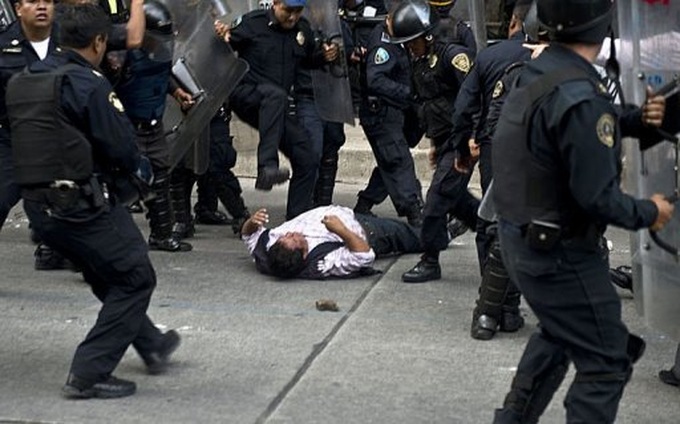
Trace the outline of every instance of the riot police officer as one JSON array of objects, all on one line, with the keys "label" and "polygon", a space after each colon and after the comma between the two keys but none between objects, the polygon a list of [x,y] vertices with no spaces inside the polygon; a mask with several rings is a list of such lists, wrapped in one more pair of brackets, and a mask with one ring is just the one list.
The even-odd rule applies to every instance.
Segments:
[{"label": "riot police officer", "polygon": [[426,136],[430,138],[437,157],[437,166],[425,203],[421,233],[421,244],[425,247],[425,251],[417,265],[402,275],[403,282],[423,282],[440,278],[441,273],[438,261],[440,251],[446,248],[449,241],[447,231],[447,216],[450,211],[470,223],[474,222],[478,202],[467,190],[468,176],[458,173],[452,168],[453,152],[441,154],[441,149],[450,134],[453,105],[459,89],[472,65],[472,54],[470,50],[444,36],[439,26],[450,24],[439,20],[434,8],[426,0],[406,0],[396,9],[392,18],[393,33],[392,42],[405,44],[410,53],[414,94],[419,107],[418,115]]},{"label": "riot police officer", "polygon": [[[291,161],[292,170],[287,203],[287,218],[290,219],[312,207],[312,195],[319,165],[319,157],[310,155],[310,140],[290,109],[290,97],[298,68],[303,62],[310,67],[318,67],[337,58],[338,51],[337,44],[317,44],[308,22],[302,15],[307,0],[273,0],[271,8],[267,10],[257,10],[240,17],[230,26],[215,22],[215,31],[250,65],[250,69],[229,97],[230,108],[242,120],[259,131],[260,138],[258,146],[258,170],[255,185],[256,189],[268,191],[276,184],[281,184],[288,180],[289,171],[279,167],[278,150],[282,151]],[[270,54],[274,49],[282,54]]]},{"label": "riot police officer", "polygon": [[383,23],[374,28],[369,41],[366,59],[366,79],[359,111],[360,123],[372,149],[377,165],[373,170],[366,188],[358,193],[358,198],[354,209],[356,213],[369,214],[373,206],[380,203],[389,195],[399,216],[405,216],[412,225],[418,226],[422,225],[422,199],[421,186],[416,176],[414,163],[409,149],[419,141],[420,137],[407,138],[405,132],[405,116],[413,106],[413,93],[411,87],[411,73],[408,53],[403,45],[391,43],[393,13],[397,6],[394,6]]},{"label": "riot police officer", "polygon": [[477,47],[475,38],[470,26],[461,20],[451,16],[451,11],[455,4],[455,0],[428,0],[430,4],[438,14],[440,21],[434,36],[444,42],[450,42],[460,44],[468,48],[470,52],[471,57],[475,57],[477,53]]},{"label": "riot police officer", "polygon": [[[152,374],[163,372],[168,365],[169,355],[179,346],[179,336],[174,330],[162,334],[146,314],[150,298],[156,284],[155,272],[148,256],[148,248],[139,229],[118,199],[115,181],[129,181],[129,175],[136,174],[146,184],[151,176],[149,162],[144,163],[134,142],[135,134],[121,104],[110,85],[97,68],[103,57],[110,23],[105,13],[95,4],[66,7],[60,18],[60,42],[65,51],[54,53],[41,62],[35,62],[10,82],[7,93],[7,106],[12,127],[16,181],[20,185],[25,210],[38,234],[48,243],[82,268],[84,277],[102,304],[97,321],[75,353],[67,382],[61,391],[66,398],[114,398],[132,395],[136,389],[135,383],[113,377],[112,373],[130,345],[134,346]],[[107,196],[102,186],[103,178],[108,182]]]},{"label": "riot police officer", "polygon": [[538,18],[548,29],[553,42],[537,59],[527,63],[508,96],[496,129],[492,154],[494,175],[493,199],[499,216],[499,234],[504,264],[538,319],[539,326],[528,342],[502,409],[496,410],[495,423],[536,422],[542,410],[559,386],[570,362],[574,362],[576,374],[564,403],[568,422],[614,423],[623,390],[631,375],[633,362],[641,355],[643,344],[640,339],[630,335],[621,319],[620,299],[609,281],[607,256],[601,239],[608,223],[633,230],[647,227],[658,230],[670,220],[674,208],[661,194],[647,199],[637,199],[623,193],[620,188],[621,129],[610,97],[592,64],[612,23],[612,0],[571,1],[537,0]]},{"label": "riot police officer", "polygon": [[[169,148],[162,123],[167,94],[171,92],[170,79],[173,49],[172,42],[172,18],[166,7],[158,1],[151,0],[144,3],[146,30],[141,47],[128,50],[120,81],[116,86],[116,91],[124,105],[136,131],[138,144],[141,150],[151,160],[155,176],[153,187],[156,197],[145,201],[148,211],[147,216],[150,228],[149,245],[151,249],[174,252],[191,250],[192,246],[181,238],[173,229],[176,218],[173,212],[170,194],[170,170]],[[184,197],[183,186],[180,184],[173,187],[173,198],[181,199],[176,202],[182,207]]]}]

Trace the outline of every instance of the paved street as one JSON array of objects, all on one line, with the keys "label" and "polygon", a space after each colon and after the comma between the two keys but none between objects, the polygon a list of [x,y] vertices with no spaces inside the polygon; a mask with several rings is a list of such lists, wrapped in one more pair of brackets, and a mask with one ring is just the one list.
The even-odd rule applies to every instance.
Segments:
[{"label": "paved street", "polygon": [[[184,340],[167,375],[149,377],[136,353],[129,350],[115,374],[138,383],[137,395],[119,400],[66,401],[59,396],[74,349],[94,321],[99,305],[78,274],[67,271],[35,272],[25,216],[20,208],[14,209],[0,236],[0,422],[101,423],[361,423],[489,423],[508,389],[522,348],[536,321],[524,305],[527,327],[515,334],[501,334],[489,342],[474,341],[469,335],[470,317],[480,278],[472,233],[455,240],[442,256],[443,280],[414,286],[400,282],[400,275],[417,262],[416,254],[379,261],[382,275],[347,281],[280,281],[258,275],[244,247],[228,227],[198,226],[192,253],[151,253],[159,282],[148,313],[160,326],[178,329]],[[674,360],[676,342],[645,326],[637,314],[630,293],[622,293],[625,319],[632,331],[642,335],[648,343],[647,352],[638,365],[621,404],[618,423],[676,423],[680,421],[680,390],[661,384],[656,374]],[[269,208],[273,223],[280,223],[284,214],[285,186],[268,193],[253,191],[254,179],[242,178],[246,201],[252,211],[261,206]],[[609,233],[614,245],[612,265],[629,263],[628,236],[620,230]],[[544,423],[564,423],[563,386],[543,419]],[[352,206],[360,184],[338,184],[336,203]],[[315,300],[329,298],[340,306],[340,312],[317,312]],[[387,203],[375,209],[380,215],[394,216],[393,207]],[[135,216],[146,235],[149,229],[140,214]]]}]

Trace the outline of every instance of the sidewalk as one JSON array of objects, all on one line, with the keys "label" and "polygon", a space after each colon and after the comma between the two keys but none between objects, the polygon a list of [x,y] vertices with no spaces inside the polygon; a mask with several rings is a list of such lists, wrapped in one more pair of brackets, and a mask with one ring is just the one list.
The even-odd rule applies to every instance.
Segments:
[{"label": "sidewalk", "polygon": [[[163,376],[146,376],[141,360],[131,351],[126,354],[115,375],[138,382],[137,395],[117,400],[65,401],[59,395],[73,352],[96,317],[99,305],[79,276],[67,271],[33,272],[33,250],[22,211],[16,208],[0,234],[0,323],[0,422],[27,423],[282,423],[299,424],[489,423],[508,389],[520,354],[536,320],[523,304],[528,326],[514,334],[502,334],[487,343],[469,338],[470,317],[480,282],[473,233],[461,236],[442,254],[443,280],[413,285],[401,283],[399,276],[417,262],[417,254],[379,261],[383,274],[350,281],[280,281],[259,275],[240,241],[225,227],[198,226],[192,253],[151,253],[159,283],[148,314],[161,326],[178,329],[184,341],[174,357],[174,366]],[[642,324],[629,293],[622,293],[624,318],[632,331],[642,335],[649,344],[622,399],[618,423],[641,424],[677,423],[680,410],[679,390],[660,383],[656,375],[660,369],[668,367],[674,358],[676,343]],[[268,207],[275,225],[283,219],[286,185],[265,193],[253,190],[254,178],[241,179],[249,209]],[[612,265],[629,262],[628,236],[620,230],[609,234],[614,244]],[[564,423],[564,385],[551,404],[541,423]],[[361,185],[340,183],[337,187],[336,203],[351,205]],[[321,298],[336,300],[340,312],[319,312],[314,305]],[[388,201],[375,209],[380,215],[395,216]],[[146,222],[137,214],[141,229],[147,234]]]}]

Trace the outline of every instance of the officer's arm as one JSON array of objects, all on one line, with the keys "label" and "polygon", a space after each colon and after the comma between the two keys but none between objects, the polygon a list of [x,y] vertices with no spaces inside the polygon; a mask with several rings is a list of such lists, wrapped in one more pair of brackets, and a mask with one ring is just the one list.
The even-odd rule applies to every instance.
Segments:
[{"label": "officer's arm", "polygon": [[391,56],[388,50],[384,46],[379,46],[370,50],[366,58],[367,63],[366,65],[367,83],[370,93],[390,99],[405,106],[411,101],[411,91],[409,86],[395,81],[388,76],[397,63],[397,59]]},{"label": "officer's arm", "polygon": [[146,28],[146,20],[143,8],[143,0],[132,0],[130,6],[130,16],[126,26],[127,35],[126,40],[126,48],[129,49],[140,48],[142,45]]},{"label": "officer's arm", "polygon": [[556,135],[569,177],[569,187],[576,202],[587,212],[604,222],[632,230],[648,227],[656,220],[657,208],[652,201],[637,199],[623,193],[620,187],[619,168],[620,139],[616,133],[618,130],[614,110],[605,98],[598,98],[591,101],[582,102],[571,108],[565,115],[556,131]]},{"label": "officer's arm", "polygon": [[139,166],[140,157],[135,140],[135,134],[131,124],[124,112],[122,104],[115,94],[105,78],[92,74],[86,76],[80,73],[76,75],[72,74],[65,78],[62,90],[62,104],[66,113],[71,118],[73,122],[80,123],[79,129],[83,131],[92,145],[94,155],[109,164],[111,168],[115,168],[128,173],[135,172]]},{"label": "officer's arm", "polygon": [[453,125],[450,136],[447,142],[447,149],[455,150],[464,156],[470,156],[468,141],[471,137],[473,133],[475,120],[474,117],[481,109],[481,93],[480,84],[479,67],[476,63],[472,68],[467,76],[463,81],[461,88],[454,104],[454,114],[452,118]]}]

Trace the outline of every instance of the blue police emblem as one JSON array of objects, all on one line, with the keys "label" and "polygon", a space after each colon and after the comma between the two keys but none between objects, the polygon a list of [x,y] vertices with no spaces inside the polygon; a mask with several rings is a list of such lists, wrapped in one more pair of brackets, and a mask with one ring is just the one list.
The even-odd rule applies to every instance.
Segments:
[{"label": "blue police emblem", "polygon": [[390,59],[390,56],[388,52],[382,47],[380,47],[376,52],[374,58],[374,63],[378,65],[385,63]]}]

